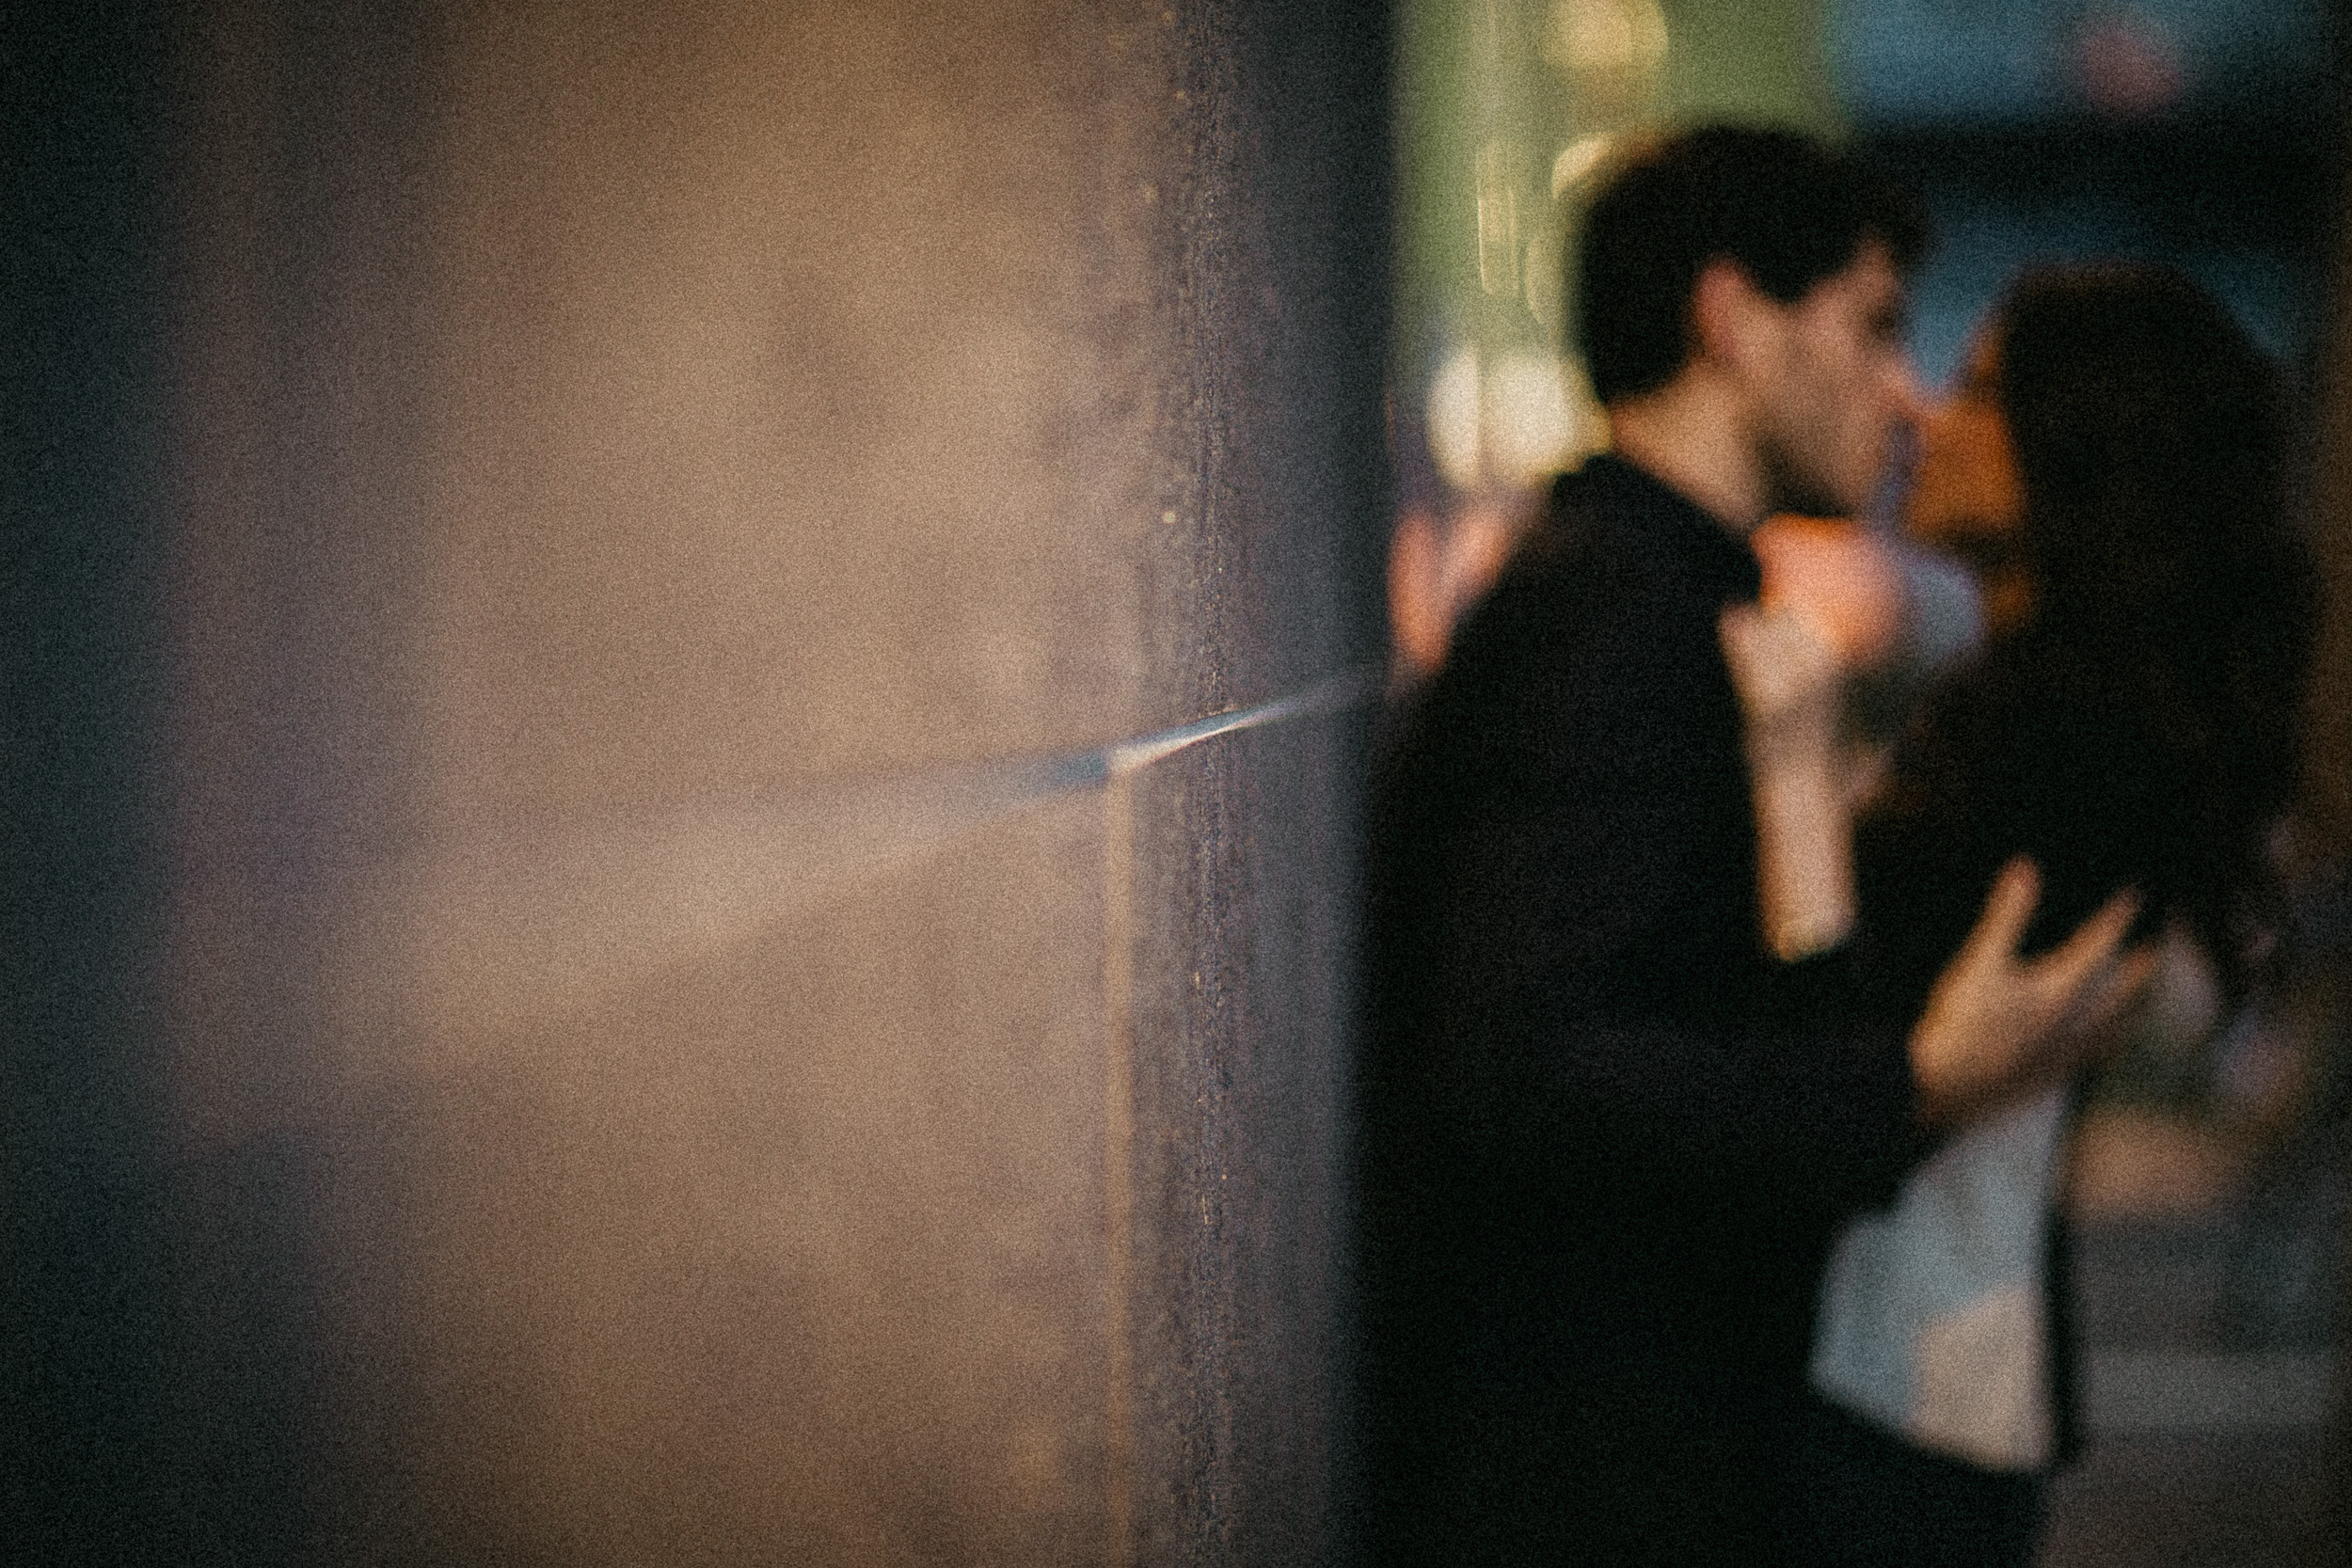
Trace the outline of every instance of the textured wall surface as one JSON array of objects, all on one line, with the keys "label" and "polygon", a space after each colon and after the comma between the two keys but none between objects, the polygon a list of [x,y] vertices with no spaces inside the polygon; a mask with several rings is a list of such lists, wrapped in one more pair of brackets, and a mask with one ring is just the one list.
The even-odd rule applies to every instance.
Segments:
[{"label": "textured wall surface", "polygon": [[[1351,8],[1022,4],[219,7],[184,25],[168,102],[167,354],[154,370],[158,605],[156,740],[154,993],[134,1073],[155,1093],[155,1369],[146,1533],[222,1560],[904,1563],[1308,1560],[1336,1549],[1341,1183],[1353,801],[1377,646],[1386,38]],[[1124,746],[1229,711],[1253,721],[1188,745]]]},{"label": "textured wall surface", "polygon": [[[2315,468],[2310,496],[2312,542],[2323,579],[2324,617],[2315,657],[2305,742],[2305,787],[2299,810],[2313,850],[2333,866],[2339,912],[2352,900],[2345,882],[2352,879],[2352,97],[2339,95],[2337,116],[2332,252],[2328,261],[2326,322],[2316,369]],[[2335,1252],[2338,1308],[2335,1320],[2336,1394],[2328,1453],[2332,1488],[2328,1500],[2340,1530],[2352,1524],[2352,1212],[2339,1215]],[[2338,1052],[2352,1049],[2352,1026],[2337,1004]],[[2339,1135],[2335,1153],[2339,1175],[2352,1165],[2352,1140]],[[2341,954],[2352,941],[2342,926],[2329,934]],[[2336,998],[2352,994],[2352,986],[2338,984]]]},{"label": "textured wall surface", "polygon": [[2310,498],[2312,542],[2322,575],[2324,616],[2315,659],[2306,751],[2306,787],[2300,811],[2321,851],[2352,865],[2352,99],[2338,114],[2332,248],[2325,269],[2328,293],[2312,380],[2318,406],[2314,422],[2315,461]]}]

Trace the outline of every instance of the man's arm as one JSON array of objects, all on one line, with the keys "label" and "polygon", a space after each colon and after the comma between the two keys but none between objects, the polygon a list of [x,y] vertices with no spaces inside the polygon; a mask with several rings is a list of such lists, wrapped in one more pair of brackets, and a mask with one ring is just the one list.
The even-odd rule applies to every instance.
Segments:
[{"label": "man's arm", "polygon": [[[1850,988],[1832,983],[1777,987],[1758,941],[1755,889],[1740,870],[1750,833],[1733,736],[1695,737],[1638,699],[1646,682],[1622,679],[1575,717],[1574,738],[1461,802],[1459,832],[1433,848],[1429,907],[1416,912],[1438,947],[1421,972],[1438,977],[1426,1069],[1438,1101],[1491,1128],[1531,1168],[1562,1159],[1608,1166],[1613,1185],[1729,1191],[1802,1173],[1804,1186],[1867,1196],[1899,1175],[1918,1153],[1916,1098],[1900,1024],[1863,1018]],[[1820,1004],[1789,1009],[1786,996],[1801,990]],[[1835,957],[1788,973],[1836,968]]]},{"label": "man's arm", "polygon": [[[1910,1036],[1910,1058],[1927,1123],[1950,1121],[2067,1076],[2155,972],[2156,949],[2122,956],[2119,946],[2137,911],[2137,896],[2120,893],[2045,958],[2026,964],[2017,955],[2039,896],[2039,873],[2020,858],[2003,867],[1973,928],[1941,973]],[[1802,607],[1768,599],[1766,606],[1726,606],[1718,624],[1725,658],[1740,701],[1757,822],[1759,904],[1765,937],[1782,958],[1795,958],[1834,946],[1852,933],[1857,903],[1850,794],[1842,787],[1838,719],[1851,656]]]},{"label": "man's arm", "polygon": [[[1708,910],[1688,910],[1692,861],[1739,855],[1739,791],[1724,795],[1704,711],[1705,669],[1637,643],[1586,644],[1551,712],[1554,735],[1454,780],[1470,790],[1449,842],[1435,848],[1427,921],[1443,993],[1430,998],[1447,1060],[1428,1064],[1433,1091],[1514,1145],[1531,1170],[1547,1159],[1594,1157],[1631,1184],[1724,1191],[1802,1173],[1804,1188],[1831,1201],[1859,1201],[1882,1190],[1920,1153],[1920,1127],[2063,1067],[2069,1013],[2136,978],[2109,963],[2129,911],[2106,912],[2064,950],[2029,965],[2016,961],[2016,938],[2033,899],[2030,879],[2006,883],[1922,1022],[1868,1016],[1851,988],[1812,986],[1816,1005],[1792,1012],[1761,1006],[1754,890],[1717,887]],[[1516,722],[1465,727],[1457,736],[1522,727]]]},{"label": "man's arm", "polygon": [[2061,946],[2036,960],[2021,961],[2017,952],[2039,898],[2039,874],[2029,861],[2020,859],[2004,867],[1969,938],[1940,976],[1908,1041],[1923,1117],[1931,1123],[1963,1120],[1985,1107],[2069,1076],[2106,1038],[2106,1026],[2146,989],[2162,957],[2154,942],[2126,954],[2121,944],[2137,911],[2137,895],[2121,893],[2083,924]]}]

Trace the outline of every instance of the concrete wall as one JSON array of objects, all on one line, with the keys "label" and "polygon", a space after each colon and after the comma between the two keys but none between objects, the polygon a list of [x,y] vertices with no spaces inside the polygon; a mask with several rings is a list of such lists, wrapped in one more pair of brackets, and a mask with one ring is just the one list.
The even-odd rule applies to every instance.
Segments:
[{"label": "concrete wall", "polygon": [[[2327,257],[2325,323],[2313,378],[2317,399],[2311,513],[2312,536],[2322,577],[2324,611],[2311,693],[2301,813],[2309,851],[2332,878],[2333,929],[2325,933],[2339,969],[2321,997],[2323,1026],[2334,1028],[2332,1079],[2339,1086],[2352,1070],[2352,965],[2344,962],[2352,943],[2344,917],[2352,908],[2352,98],[2340,90],[2336,112],[2330,254]],[[2341,1542],[2352,1542],[2352,1212],[2340,1211],[2336,1229],[2335,1406],[2331,1430],[2332,1509]],[[2332,1128],[2334,1163],[2340,1182],[2352,1167],[2352,1118],[2345,1117],[2339,1087]],[[2344,1546],[2338,1556],[2352,1561],[2352,1546]]]},{"label": "concrete wall", "polygon": [[2313,382],[2316,398],[2314,473],[2310,512],[2312,541],[2321,571],[2324,612],[2313,673],[2302,814],[2315,854],[2352,866],[2352,99],[2339,114],[2330,219],[2331,245],[2321,266],[2327,289]]},{"label": "concrete wall", "polygon": [[[240,1560],[842,1563],[1308,1560],[1335,1549],[1340,1221],[1352,809],[1377,645],[1386,39],[1351,8],[1033,3],[1005,5],[221,7],[183,25],[164,109],[167,352],[158,368],[156,919],[135,1079],[151,1087],[159,1339],[142,1534]],[[1263,721],[1179,748],[1125,745],[1231,709]]]}]

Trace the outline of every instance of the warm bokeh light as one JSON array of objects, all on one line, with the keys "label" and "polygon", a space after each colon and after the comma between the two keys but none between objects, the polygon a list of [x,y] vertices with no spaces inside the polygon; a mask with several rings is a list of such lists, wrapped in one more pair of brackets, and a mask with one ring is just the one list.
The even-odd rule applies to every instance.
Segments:
[{"label": "warm bokeh light", "polygon": [[1566,198],[1603,166],[1617,138],[1605,132],[1581,136],[1560,150],[1551,166],[1550,188],[1555,200]]},{"label": "warm bokeh light", "polygon": [[1662,65],[1669,50],[1668,27],[1657,0],[1552,0],[1541,47],[1542,58],[1566,74],[1584,91],[1634,88]]}]

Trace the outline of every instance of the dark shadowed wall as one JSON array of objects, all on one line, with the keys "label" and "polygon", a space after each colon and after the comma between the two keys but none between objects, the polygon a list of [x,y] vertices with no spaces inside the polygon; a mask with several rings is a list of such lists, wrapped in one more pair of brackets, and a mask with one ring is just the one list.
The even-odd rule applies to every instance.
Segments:
[{"label": "dark shadowed wall", "polygon": [[[2344,914],[2352,909],[2352,95],[2339,91],[2334,133],[2332,242],[2328,269],[2328,293],[2314,377],[2317,398],[2311,516],[2312,541],[2321,573],[2325,612],[2315,657],[2306,740],[2306,781],[2301,811],[2315,859],[2332,877],[2333,928],[2325,933],[2340,964],[2330,998],[2335,1049],[2332,1149],[2337,1173],[2352,1172],[2352,1117],[2346,1116],[2344,1085],[2352,1075],[2352,1024],[2344,1001],[2352,987],[2342,961],[2352,946]],[[2341,1542],[2352,1541],[2352,1212],[2339,1210],[2336,1230],[2335,1381],[2328,1453],[2333,1483],[2330,1501]],[[2339,1559],[2352,1560],[2352,1544],[2339,1546]]]},{"label": "dark shadowed wall", "polygon": [[79,11],[39,33],[52,102],[18,103],[15,206],[45,238],[11,350],[12,654],[7,1232],[12,1519],[48,1556],[167,1560],[622,1563],[1301,1562],[1344,1550],[1343,1120],[1354,798],[1379,648],[1387,38],[1357,7],[1014,5],[216,5],[179,18]]}]

